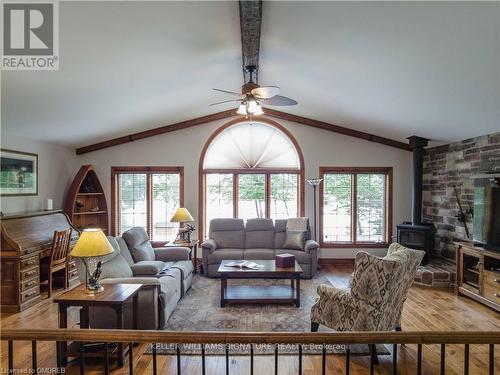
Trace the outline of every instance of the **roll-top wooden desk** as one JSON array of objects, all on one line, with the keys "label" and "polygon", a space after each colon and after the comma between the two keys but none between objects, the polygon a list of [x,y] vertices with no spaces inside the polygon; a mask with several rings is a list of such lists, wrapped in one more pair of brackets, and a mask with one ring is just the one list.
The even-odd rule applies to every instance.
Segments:
[{"label": "roll-top wooden desk", "polygon": [[[74,246],[79,234],[78,230],[72,225],[67,215],[61,210],[41,211],[1,216],[1,241],[0,256],[1,266],[0,271],[1,293],[1,312],[19,312],[39,302],[42,298],[40,291],[40,264],[42,259],[50,257],[54,232],[72,228],[72,239],[70,249]],[[74,260],[69,259],[69,280],[70,286],[78,283],[78,276]]]}]

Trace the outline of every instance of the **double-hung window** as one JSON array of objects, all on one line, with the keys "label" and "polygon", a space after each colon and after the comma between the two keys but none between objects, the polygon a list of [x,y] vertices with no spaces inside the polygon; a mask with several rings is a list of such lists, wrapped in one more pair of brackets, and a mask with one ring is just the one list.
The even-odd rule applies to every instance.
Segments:
[{"label": "double-hung window", "polygon": [[112,167],[112,233],[118,235],[133,227],[143,227],[152,240],[164,241],[174,240],[178,230],[178,223],[170,223],[170,219],[178,207],[183,206],[183,167]]},{"label": "double-hung window", "polygon": [[391,241],[392,225],[392,168],[353,168],[322,167],[319,174],[323,180],[320,189],[320,240],[323,247],[370,247],[385,246]]}]

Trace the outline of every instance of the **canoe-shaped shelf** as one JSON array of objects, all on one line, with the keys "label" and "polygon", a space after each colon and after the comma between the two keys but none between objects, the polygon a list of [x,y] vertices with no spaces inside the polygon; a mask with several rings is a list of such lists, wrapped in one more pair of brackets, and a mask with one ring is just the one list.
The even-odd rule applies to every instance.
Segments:
[{"label": "canoe-shaped shelf", "polygon": [[67,196],[64,210],[71,220],[74,226],[81,230],[88,228],[101,228],[107,235],[108,231],[108,215],[106,198],[101,184],[92,165],[83,165],[78,172],[71,185]]}]

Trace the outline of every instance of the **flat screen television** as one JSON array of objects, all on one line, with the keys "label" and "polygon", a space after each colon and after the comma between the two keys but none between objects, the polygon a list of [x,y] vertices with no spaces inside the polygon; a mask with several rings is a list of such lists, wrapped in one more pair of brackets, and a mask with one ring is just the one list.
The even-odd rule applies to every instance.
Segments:
[{"label": "flat screen television", "polygon": [[479,178],[475,180],[474,187],[474,206],[473,229],[473,239],[474,243],[485,248],[496,250],[500,250],[500,178],[497,177],[493,178]]}]

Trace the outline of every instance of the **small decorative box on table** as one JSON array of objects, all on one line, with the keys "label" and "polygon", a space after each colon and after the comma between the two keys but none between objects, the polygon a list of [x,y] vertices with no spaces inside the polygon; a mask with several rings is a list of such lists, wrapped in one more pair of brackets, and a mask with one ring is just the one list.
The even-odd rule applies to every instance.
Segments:
[{"label": "small decorative box on table", "polygon": [[291,254],[285,253],[283,254],[279,254],[275,256],[276,266],[276,267],[283,268],[290,268],[295,266],[295,256]]}]

